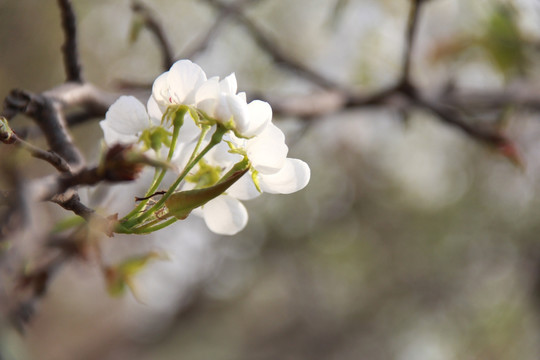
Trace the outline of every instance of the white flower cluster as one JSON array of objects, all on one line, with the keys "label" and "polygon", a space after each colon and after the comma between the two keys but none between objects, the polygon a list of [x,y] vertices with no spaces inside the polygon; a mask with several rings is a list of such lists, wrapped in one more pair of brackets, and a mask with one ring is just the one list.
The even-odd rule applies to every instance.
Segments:
[{"label": "white flower cluster", "polygon": [[[250,170],[235,183],[223,194],[207,202],[198,213],[202,214],[207,225],[215,233],[233,235],[245,227],[248,217],[246,209],[240,201],[255,198],[262,192],[288,194],[304,188],[310,180],[310,169],[306,163],[298,159],[287,158],[288,149],[283,132],[272,123],[272,110],[268,103],[257,100],[247,103],[245,92],[237,93],[236,77],[233,73],[221,80],[217,77],[208,78],[200,67],[188,60],[180,60],[155,80],[146,108],[134,97],[122,96],[112,105],[101,124],[107,145],[118,143],[132,144],[139,143],[146,130],[163,128],[171,132],[171,125],[162,120],[169,108],[181,105],[186,106],[214,122],[229,129],[220,143],[211,149],[205,157],[192,169],[181,190],[205,187],[202,180],[205,174],[217,179],[231,169],[234,164],[246,155],[251,165]],[[193,113],[189,110],[185,115],[172,160],[180,169],[187,165],[193,150],[210,142],[210,133],[201,139],[202,127],[201,123],[192,118]],[[158,151],[157,156],[162,156],[168,148]]]}]

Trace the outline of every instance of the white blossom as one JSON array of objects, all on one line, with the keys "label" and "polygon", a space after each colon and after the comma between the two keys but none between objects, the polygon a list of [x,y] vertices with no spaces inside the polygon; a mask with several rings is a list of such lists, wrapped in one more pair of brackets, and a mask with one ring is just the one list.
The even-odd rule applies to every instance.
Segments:
[{"label": "white blossom", "polygon": [[116,143],[129,144],[133,144],[138,142],[139,138],[143,131],[151,127],[160,124],[156,120],[151,118],[148,114],[144,105],[133,96],[121,96],[109,109],[106,114],[105,119],[99,123],[104,133],[104,137],[106,144],[110,146]]},{"label": "white blossom", "polygon": [[[255,198],[263,192],[278,194],[289,194],[304,188],[310,180],[310,167],[300,159],[287,158],[288,150],[283,132],[272,121],[272,109],[268,103],[258,100],[247,103],[245,93],[237,91],[237,81],[234,73],[221,80],[216,76],[208,79],[204,71],[197,65],[188,60],[180,60],[155,80],[146,107],[132,96],[122,96],[113,104],[100,124],[104,132],[105,142],[109,145],[116,143],[136,144],[141,142],[141,136],[148,129],[172,132],[172,121],[164,121],[163,116],[171,106],[184,106],[190,109],[185,113],[172,160],[182,170],[194,156],[194,151],[202,130],[199,123],[192,118],[190,114],[199,113],[204,123],[230,130],[225,135],[222,142],[216,145],[195,165],[179,190],[189,190],[213,185],[239,161],[247,156],[250,170],[222,194],[207,202],[194,212],[201,215],[211,231],[221,234],[233,235],[243,229],[248,222],[248,213],[241,201]],[[211,130],[199,144],[198,151],[208,145],[212,134]],[[164,145],[161,156],[170,150]]]},{"label": "white blossom", "polygon": [[[303,189],[310,180],[310,170],[308,165],[302,160],[287,157],[288,150],[283,132],[276,126],[270,122],[262,133],[250,139],[242,139],[231,135],[230,140],[234,145],[245,151],[256,173],[255,177],[259,184],[261,191],[276,194],[289,194]],[[220,234],[231,235],[235,234],[244,228],[248,220],[248,213],[240,200],[250,200],[262,194],[255,185],[251,173],[246,173],[222,195],[210,201],[197,213],[203,217],[207,225],[212,231]],[[226,173],[234,164],[241,159],[240,155],[229,152],[229,148],[223,143],[214,148],[206,159],[209,165],[223,169],[221,173]],[[219,209],[221,216],[216,217],[216,209]]]}]

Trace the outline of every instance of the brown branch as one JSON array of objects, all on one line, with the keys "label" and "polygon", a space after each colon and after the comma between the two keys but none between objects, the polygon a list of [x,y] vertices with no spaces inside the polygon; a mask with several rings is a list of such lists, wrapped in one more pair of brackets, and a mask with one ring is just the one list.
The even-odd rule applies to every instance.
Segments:
[{"label": "brown branch", "polygon": [[64,61],[64,65],[68,82],[76,82],[83,83],[82,71],[79,59],[79,56],[77,48],[77,41],[76,37],[77,33],[76,24],[76,19],[71,0],[57,0],[61,11],[62,24],[65,40],[62,49]]},{"label": "brown branch", "polygon": [[464,121],[458,113],[450,108],[442,105],[419,98],[415,98],[414,103],[418,106],[429,111],[437,116],[442,122],[462,130],[466,134],[473,138],[491,146],[498,147],[506,145],[509,142],[507,138],[497,131],[486,128],[485,127],[475,126]]},{"label": "brown branch", "polygon": [[44,160],[56,168],[59,172],[66,173],[70,173],[70,168],[68,163],[61,157],[57,154],[52,151],[46,151],[20,138],[17,134],[13,133],[9,140],[4,141],[0,132],[0,141],[11,144],[16,145],[25,150],[32,156],[38,159]]},{"label": "brown branch", "polygon": [[13,90],[6,99],[4,105],[4,111],[9,119],[18,113],[22,113],[34,119],[44,135],[51,150],[60,156],[74,169],[80,168],[85,163],[82,155],[75,145],[67,129],[61,105],[49,97],[39,94],[34,94],[20,90]]},{"label": "brown branch", "polygon": [[[305,96],[278,98],[265,98],[271,105],[275,116],[293,116],[308,121],[332,113],[348,109],[360,109],[374,107],[392,108],[401,111],[411,108],[418,108],[423,109],[437,116],[440,121],[453,127],[457,128],[473,138],[491,146],[502,146],[508,143],[507,139],[496,130],[477,126],[464,120],[457,110],[463,107],[456,101],[468,101],[467,97],[462,98],[452,97],[453,103],[450,102],[450,98],[443,96],[434,100],[423,97],[416,88],[401,84],[367,96],[346,94],[338,91],[317,93]],[[502,94],[493,94],[494,98],[489,101],[483,98],[485,102],[494,105],[490,110],[500,110],[507,105],[509,100],[500,102]],[[514,102],[536,106],[540,111],[540,101],[527,103],[526,100],[533,100],[526,98],[519,101],[514,97]],[[495,100],[500,100],[496,105]]]},{"label": "brown branch", "polygon": [[188,48],[182,52],[181,58],[192,59],[202,52],[206,50],[218,33],[218,32],[222,27],[225,23],[230,14],[228,12],[221,10],[215,21],[211,27],[207,31],[195,44],[188,46]]},{"label": "brown branch", "polygon": [[10,319],[17,330],[24,332],[26,324],[31,321],[36,310],[35,309],[39,302],[46,294],[53,279],[57,274],[61,268],[68,264],[70,260],[77,258],[82,259],[86,259],[89,245],[89,233],[86,226],[80,226],[68,235],[64,236],[50,236],[46,240],[47,250],[55,249],[57,251],[53,254],[46,253],[48,258],[44,260],[40,258],[40,265],[29,272],[24,272],[15,280],[14,289],[13,289],[16,294],[10,314]]},{"label": "brown branch", "polygon": [[168,70],[175,62],[172,48],[165,32],[163,28],[153,12],[142,2],[134,0],[131,6],[132,11],[140,16],[145,26],[156,38],[162,54],[162,66],[164,70]]},{"label": "brown branch", "polygon": [[[73,107],[82,107],[84,112],[85,111],[92,114],[99,114],[103,116],[111,105],[122,94],[114,93],[110,93],[102,90],[89,83],[65,83],[51,89],[42,93],[42,95],[60,103],[61,107],[63,111]],[[144,92],[145,97],[149,93],[149,89]],[[133,93],[134,96],[139,95],[138,93]]]},{"label": "brown branch", "polygon": [[25,329],[25,325],[31,320],[35,312],[35,308],[39,301],[45,296],[52,278],[58,271],[66,263],[69,258],[69,254],[61,252],[41,267],[29,273],[21,275],[16,284],[16,290],[24,293],[19,295],[19,299],[15,304],[10,313],[10,319],[13,325],[19,332],[23,333]]},{"label": "brown branch", "polygon": [[95,210],[92,209],[83,204],[80,200],[80,198],[77,192],[71,192],[68,194],[62,194],[58,196],[53,197],[51,201],[59,205],[66,210],[71,211],[75,214],[83,218],[88,221],[90,221],[91,217],[95,215]]},{"label": "brown branch", "polygon": [[55,201],[60,196],[62,202],[68,200],[71,195],[64,193],[68,190],[73,189],[79,186],[91,186],[103,181],[112,182],[132,181],[137,178],[145,165],[163,166],[148,158],[141,154],[136,150],[132,150],[132,146],[128,145],[117,144],[108,149],[108,150],[98,167],[83,168],[74,173],[67,173],[52,177],[47,177],[38,179],[32,183],[33,189],[33,198],[38,201],[49,200]]},{"label": "brown branch", "polygon": [[9,158],[4,158],[0,163],[0,169],[4,183],[4,186],[8,186],[11,190],[2,192],[0,204],[7,207],[4,212],[3,208],[0,218],[0,242],[12,237],[16,239],[16,234],[25,228],[28,224],[30,220],[30,199],[27,193],[27,185],[15,163]]},{"label": "brown branch", "polygon": [[260,48],[268,54],[277,65],[292,72],[317,85],[325,89],[340,89],[344,90],[341,85],[325,77],[319,73],[310,69],[299,61],[289,56],[286,51],[282,50],[272,38],[268,35],[257,25],[244,15],[242,8],[243,3],[229,5],[217,0],[204,0],[205,2],[218,9],[223,13],[227,13],[233,15],[246,30]]},{"label": "brown branch", "polygon": [[[232,6],[224,6],[219,8],[219,11],[213,24],[197,42],[183,51],[181,58],[191,59],[200,53],[206,50],[218,33],[219,30],[234,13],[236,9],[248,5],[254,5],[264,0],[239,0]],[[213,4],[211,1],[209,3]]]},{"label": "brown branch", "polygon": [[401,75],[400,84],[410,84],[412,56],[414,49],[415,42],[416,36],[416,30],[418,26],[421,7],[425,0],[411,0],[410,10],[407,21],[407,25],[405,35],[405,46],[403,54],[402,71]]}]

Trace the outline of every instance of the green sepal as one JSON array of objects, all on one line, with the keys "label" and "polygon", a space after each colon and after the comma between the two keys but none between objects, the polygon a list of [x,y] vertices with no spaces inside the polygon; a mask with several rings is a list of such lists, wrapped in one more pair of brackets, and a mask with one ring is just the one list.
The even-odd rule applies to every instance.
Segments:
[{"label": "green sepal", "polygon": [[260,187],[260,183],[258,175],[258,171],[253,168],[252,169],[251,174],[252,180],[256,188],[259,192],[260,193],[262,193],[262,191]]},{"label": "green sepal", "polygon": [[190,107],[183,105],[171,105],[167,107],[167,108],[162,117],[162,125],[169,122],[175,127],[180,127],[183,125],[185,114],[190,111]]},{"label": "green sepal", "polygon": [[188,111],[191,117],[194,121],[197,126],[200,126],[200,116],[198,112],[195,108],[190,107],[189,106]]},{"label": "green sepal", "polygon": [[201,188],[211,186],[215,184],[220,180],[221,172],[221,166],[213,166],[209,165],[206,161],[202,160],[198,162],[199,168],[197,172],[193,174],[186,176],[186,181],[196,184],[196,188]]},{"label": "green sepal", "polygon": [[243,160],[235,164],[232,169],[228,172],[214,185],[206,188],[182,191],[172,194],[165,203],[168,210],[167,216],[173,216],[181,220],[185,219],[193,210],[206,204],[206,203],[222,194],[248,171],[250,167],[249,159],[245,158]]},{"label": "green sepal", "polygon": [[159,127],[154,127],[147,129],[143,131],[140,137],[140,141],[142,141],[145,147],[149,149],[153,149],[155,151],[159,151],[164,143],[168,148],[170,145],[170,138],[171,134],[166,130],[162,127],[158,126]]}]

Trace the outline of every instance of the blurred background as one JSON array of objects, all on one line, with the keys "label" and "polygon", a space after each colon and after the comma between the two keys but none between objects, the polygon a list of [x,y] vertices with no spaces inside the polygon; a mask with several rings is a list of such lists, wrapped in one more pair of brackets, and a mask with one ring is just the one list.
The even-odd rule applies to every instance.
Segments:
[{"label": "blurred background", "polygon": [[[143,305],[130,295],[111,299],[96,264],[73,261],[59,272],[23,336],[4,323],[0,331],[0,358],[8,360],[129,359],[185,360],[272,359],[388,359],[411,360],[482,359],[538,359],[540,352],[540,123],[536,112],[509,106],[503,117],[484,119],[489,125],[498,120],[519,151],[524,167],[520,168],[500,154],[422,110],[410,110],[405,117],[397,110],[383,107],[340,110],[309,119],[277,117],[273,120],[286,132],[290,156],[305,160],[312,169],[311,183],[304,190],[289,196],[264,195],[247,203],[250,219],[246,230],[232,237],[216,237],[195,216],[150,236],[119,236],[103,241],[105,260],[114,263],[130,255],[154,249],[167,252],[171,260],[152,262],[136,279]],[[424,92],[442,92],[449,82],[458,88],[492,91],[539,83],[540,3],[534,0],[431,0],[422,7],[412,62],[412,81]],[[265,30],[286,53],[334,81],[368,93],[393,85],[400,76],[409,0],[267,0],[245,7],[247,16]],[[152,35],[143,30],[135,44],[128,40],[134,19],[128,0],[73,0],[79,23],[79,45],[86,80],[111,91],[122,79],[150,84],[161,71],[161,55]],[[63,38],[55,0],[0,0],[0,95],[2,99],[15,87],[39,93],[62,82],[64,78],[60,48]],[[318,91],[312,84],[278,66],[233,19],[225,23],[207,49],[193,58],[211,77],[236,73],[240,90],[278,96],[306,95]],[[216,11],[203,1],[190,0],[146,1],[162,24],[178,57],[194,45],[216,21]],[[102,134],[97,119],[73,128],[74,137],[90,161],[98,159]],[[104,202],[92,204],[109,213],[128,209],[138,184],[115,185]],[[54,205],[40,204],[38,220],[45,229],[69,214]],[[33,167],[36,177],[49,168]],[[23,124],[25,120],[16,118],[12,124]],[[84,196],[93,199],[93,188]]]}]

